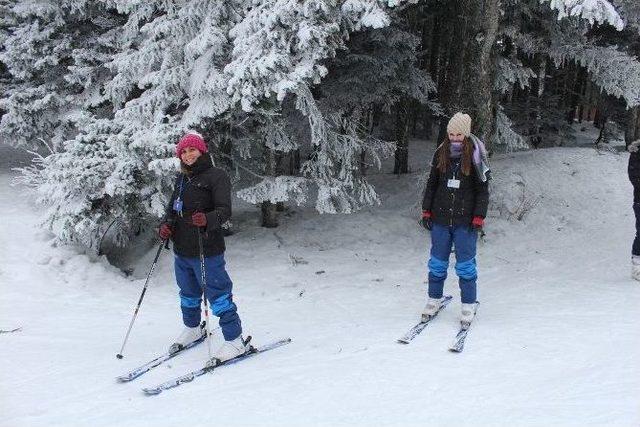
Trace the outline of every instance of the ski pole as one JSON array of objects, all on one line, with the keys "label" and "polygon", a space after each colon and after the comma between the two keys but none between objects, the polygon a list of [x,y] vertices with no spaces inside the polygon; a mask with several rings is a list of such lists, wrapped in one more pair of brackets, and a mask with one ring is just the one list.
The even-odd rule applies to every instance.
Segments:
[{"label": "ski pole", "polygon": [[123,343],[119,353],[115,356],[119,359],[123,359],[123,351],[128,339],[134,322],[136,318],[145,294],[148,286],[149,280],[154,270],[164,245],[166,244],[168,247],[168,239],[161,241],[154,259],[146,278],[146,280],[142,291],[129,326]]},{"label": "ski pole", "polygon": [[202,285],[204,305],[205,317],[205,325],[207,337],[206,339],[207,343],[209,360],[212,358],[211,341],[211,335],[209,314],[208,303],[206,292],[206,281],[205,266],[203,246],[202,235],[200,228],[201,227],[197,227],[200,258],[201,280]]}]

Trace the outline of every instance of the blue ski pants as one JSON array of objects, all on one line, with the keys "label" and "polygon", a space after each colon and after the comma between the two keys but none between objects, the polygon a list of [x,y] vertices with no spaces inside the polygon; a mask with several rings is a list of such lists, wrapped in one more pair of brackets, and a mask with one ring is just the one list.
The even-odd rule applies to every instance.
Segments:
[{"label": "blue ski pants", "polygon": [[201,307],[203,288],[206,288],[205,293],[209,303],[211,312],[219,318],[219,322],[225,341],[233,340],[242,334],[241,322],[232,298],[232,282],[225,269],[225,262],[223,254],[204,258],[204,267],[206,285],[204,287],[202,281],[201,261],[199,257],[185,257],[175,254],[175,275],[179,289],[180,303],[184,324],[189,327],[198,326],[201,320]]},{"label": "blue ski pants", "polygon": [[432,298],[442,298],[443,294],[444,283],[447,277],[447,272],[449,265],[449,259],[453,245],[455,249],[456,262],[455,269],[458,276],[462,303],[473,303],[477,301],[476,283],[477,279],[476,256],[477,231],[471,227],[466,225],[445,226],[434,222],[431,232],[432,243],[428,265],[429,272],[428,279],[428,295]]}]

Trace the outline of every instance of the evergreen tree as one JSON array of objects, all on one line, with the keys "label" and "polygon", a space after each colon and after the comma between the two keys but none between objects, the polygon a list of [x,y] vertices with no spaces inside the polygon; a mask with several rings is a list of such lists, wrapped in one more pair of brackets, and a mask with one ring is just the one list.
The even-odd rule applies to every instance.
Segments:
[{"label": "evergreen tree", "polygon": [[[496,148],[516,149],[565,141],[576,112],[591,102],[604,112],[596,121],[603,131],[608,120],[627,121],[627,128],[636,130],[640,95],[639,35],[640,9],[634,0],[419,1],[387,0],[298,0],[167,1],[0,0],[0,84],[2,88],[0,135],[16,147],[47,148],[23,174],[23,181],[36,187],[41,201],[47,205],[46,222],[63,241],[75,241],[97,249],[105,235],[121,244],[162,216],[177,166],[173,144],[188,129],[202,132],[219,164],[232,172],[239,196],[262,207],[264,225],[277,226],[277,205],[312,202],[320,213],[348,213],[379,200],[367,178],[367,169],[395,151],[395,173],[407,172],[409,132],[428,131],[432,118],[441,118],[441,139],[449,114],[463,108],[474,116],[474,131]],[[422,129],[417,124],[421,115],[429,117]]]}]

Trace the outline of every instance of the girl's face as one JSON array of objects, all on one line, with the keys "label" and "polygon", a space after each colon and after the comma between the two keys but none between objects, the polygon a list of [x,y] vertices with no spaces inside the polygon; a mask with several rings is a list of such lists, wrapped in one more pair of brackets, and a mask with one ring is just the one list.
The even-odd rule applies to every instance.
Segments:
[{"label": "girl's face", "polygon": [[448,133],[448,137],[451,142],[463,143],[462,142],[464,141],[464,135],[460,133]]},{"label": "girl's face", "polygon": [[198,149],[192,147],[188,147],[183,150],[183,151],[180,158],[181,158],[182,162],[189,166],[193,164],[202,154]]}]

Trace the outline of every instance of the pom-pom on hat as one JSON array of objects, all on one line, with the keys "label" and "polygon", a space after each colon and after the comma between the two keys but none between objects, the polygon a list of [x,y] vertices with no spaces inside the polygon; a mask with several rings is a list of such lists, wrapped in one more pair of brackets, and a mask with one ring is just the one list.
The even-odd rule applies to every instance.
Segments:
[{"label": "pom-pom on hat", "polygon": [[180,158],[184,150],[189,147],[194,148],[198,150],[202,153],[206,153],[208,150],[207,146],[202,136],[196,133],[188,133],[182,137],[177,145],[176,150],[176,157]]},{"label": "pom-pom on hat", "polygon": [[447,128],[448,133],[458,134],[459,133],[465,136],[465,137],[469,137],[471,133],[471,118],[468,114],[457,112],[453,116],[448,123]]}]

